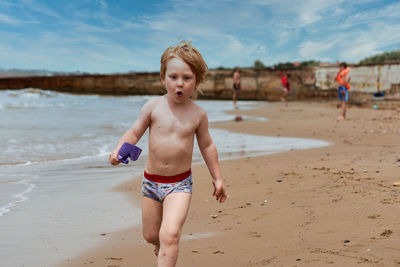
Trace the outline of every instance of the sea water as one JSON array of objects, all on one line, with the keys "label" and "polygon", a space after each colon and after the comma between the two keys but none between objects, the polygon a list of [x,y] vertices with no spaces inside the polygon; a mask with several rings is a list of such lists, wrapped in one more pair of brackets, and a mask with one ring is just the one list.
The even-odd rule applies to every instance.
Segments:
[{"label": "sea water", "polygon": [[[89,95],[74,95],[30,88],[22,90],[0,90],[0,256],[3,266],[50,266],[67,255],[71,255],[97,242],[101,233],[117,230],[140,223],[140,209],[129,201],[127,196],[110,189],[143,173],[147,152],[147,132],[137,145],[144,149],[138,161],[133,164],[115,167],[109,165],[107,160],[109,152],[115,147],[123,133],[130,127],[137,117],[144,103],[155,96],[130,96],[120,97]],[[294,149],[304,149],[329,145],[326,141],[309,139],[254,136],[210,128],[210,133],[218,148],[220,160],[224,159],[262,155]],[[195,102],[207,111],[210,122],[231,121],[235,117],[224,112],[233,108],[231,101],[208,101],[202,100]],[[265,102],[239,102],[239,108],[244,109],[268,104]],[[201,154],[195,144],[193,159],[195,164],[202,162]],[[245,120],[263,120],[262,118],[244,117]]]}]

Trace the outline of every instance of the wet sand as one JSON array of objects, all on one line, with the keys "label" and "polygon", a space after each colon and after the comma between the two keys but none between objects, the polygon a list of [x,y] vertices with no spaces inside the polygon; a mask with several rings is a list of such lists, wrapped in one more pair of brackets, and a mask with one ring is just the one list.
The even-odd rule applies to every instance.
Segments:
[{"label": "wet sand", "polygon": [[[332,142],[332,146],[314,149],[292,151],[260,157],[249,157],[221,162],[221,168],[230,198],[222,205],[213,200],[211,180],[205,165],[193,166],[194,188],[192,204],[183,232],[177,266],[334,266],[400,266],[400,186],[392,185],[400,179],[400,112],[397,107],[387,110],[351,107],[348,111],[348,119],[339,123],[334,120],[340,111],[333,102],[289,102],[289,107],[284,107],[282,103],[272,103],[263,108],[255,110],[234,110],[232,114],[267,117],[269,121],[254,121],[246,120],[215,124],[211,127],[259,135],[313,138]],[[141,235],[141,227],[133,227],[116,232],[98,234],[98,245],[80,255],[68,257],[60,266],[157,266],[152,246],[145,243]],[[113,189],[129,195],[134,206],[140,201],[140,180],[136,179]]]}]

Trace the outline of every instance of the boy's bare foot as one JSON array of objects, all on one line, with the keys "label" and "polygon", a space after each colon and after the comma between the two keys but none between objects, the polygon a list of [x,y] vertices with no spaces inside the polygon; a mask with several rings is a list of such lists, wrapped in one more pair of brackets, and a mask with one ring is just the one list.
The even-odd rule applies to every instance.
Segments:
[{"label": "boy's bare foot", "polygon": [[345,117],[343,116],[338,116],[336,119],[337,122],[344,120],[345,120]]}]

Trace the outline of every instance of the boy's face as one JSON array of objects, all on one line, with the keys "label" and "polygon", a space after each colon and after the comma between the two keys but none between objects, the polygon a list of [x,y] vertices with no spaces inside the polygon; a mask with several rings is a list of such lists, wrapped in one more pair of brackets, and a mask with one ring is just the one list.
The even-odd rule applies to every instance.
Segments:
[{"label": "boy's face", "polygon": [[179,58],[172,58],[167,62],[166,67],[165,79],[166,80],[162,81],[166,88],[168,96],[172,97],[173,100],[177,102],[183,102],[191,97],[197,84],[196,83],[196,76],[192,71],[189,65]]}]

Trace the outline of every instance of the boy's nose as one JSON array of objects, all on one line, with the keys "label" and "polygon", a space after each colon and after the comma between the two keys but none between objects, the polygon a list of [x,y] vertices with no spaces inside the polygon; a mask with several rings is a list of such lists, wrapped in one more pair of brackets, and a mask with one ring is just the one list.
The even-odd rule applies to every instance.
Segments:
[{"label": "boy's nose", "polygon": [[178,79],[177,83],[178,87],[179,85],[183,85],[183,83],[182,79]]}]

